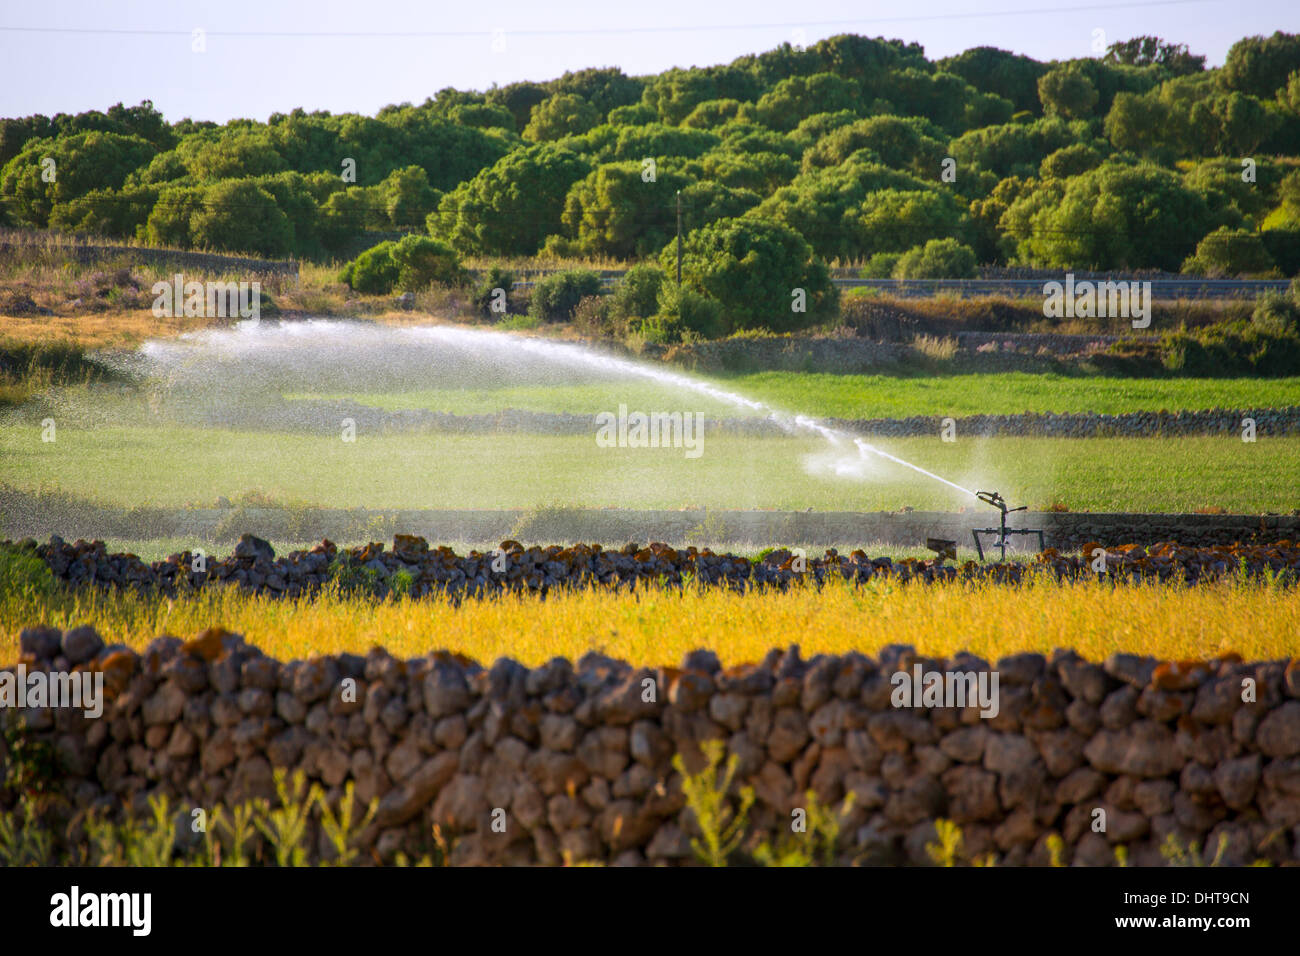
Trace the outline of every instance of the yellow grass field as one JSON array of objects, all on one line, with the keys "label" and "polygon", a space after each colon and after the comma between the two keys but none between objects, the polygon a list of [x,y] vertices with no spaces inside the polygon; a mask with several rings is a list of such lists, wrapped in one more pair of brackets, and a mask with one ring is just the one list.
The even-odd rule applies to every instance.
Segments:
[{"label": "yellow grass field", "polygon": [[558,655],[575,660],[591,649],[641,665],[676,665],[690,649],[710,648],[728,665],[760,660],[770,648],[799,644],[805,655],[857,651],[870,654],[889,643],[913,643],[921,654],[942,656],[964,649],[991,660],[1010,653],[1070,647],[1093,661],[1119,650],[1172,659],[1210,658],[1233,650],[1249,660],[1300,656],[1300,589],[1230,583],[1199,587],[1064,585],[1043,581],[1018,588],[961,585],[852,587],[835,585],[822,590],[742,596],[713,589],[683,594],[647,593],[638,598],[596,591],[494,601],[468,601],[458,608],[443,600],[377,602],[329,595],[297,603],[244,595],[232,589],[169,601],[87,591],[39,597],[11,595],[0,603],[0,664],[17,659],[19,630],[37,622],[65,627],[93,622],[105,640],[141,648],[160,633],[188,638],[207,626],[222,624],[281,660],[348,651],[362,654],[378,644],[399,657],[421,656],[438,648],[459,652],[486,664],[506,655],[532,667]]}]

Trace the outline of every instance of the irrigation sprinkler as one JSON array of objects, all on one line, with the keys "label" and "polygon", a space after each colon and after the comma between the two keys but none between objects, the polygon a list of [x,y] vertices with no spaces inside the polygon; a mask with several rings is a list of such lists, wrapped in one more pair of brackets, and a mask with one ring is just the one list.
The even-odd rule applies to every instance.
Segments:
[{"label": "irrigation sprinkler", "polygon": [[1045,550],[1044,530],[1040,529],[1008,529],[1007,524],[1007,517],[1009,513],[1027,510],[1028,505],[1010,509],[1007,503],[998,492],[976,491],[976,498],[1000,510],[1000,524],[999,528],[973,529],[972,531],[980,561],[985,559],[980,535],[996,536],[992,543],[1001,549],[1001,561],[1005,561],[1008,538],[1015,535],[1037,535],[1039,540],[1039,551]]}]

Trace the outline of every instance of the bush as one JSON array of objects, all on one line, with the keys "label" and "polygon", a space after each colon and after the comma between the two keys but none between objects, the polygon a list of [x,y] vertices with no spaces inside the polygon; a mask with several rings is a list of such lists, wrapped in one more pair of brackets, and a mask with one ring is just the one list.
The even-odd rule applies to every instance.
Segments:
[{"label": "bush", "polygon": [[896,266],[903,254],[888,252],[877,252],[870,257],[860,272],[860,277],[867,279],[888,279],[893,277]]},{"label": "bush", "polygon": [[681,287],[672,282],[664,282],[661,287],[658,301],[661,318],[670,332],[675,332],[678,337],[688,331],[704,338],[717,338],[727,333],[727,324],[724,318],[722,304],[715,299],[685,286]]},{"label": "bush", "polygon": [[601,294],[603,288],[599,274],[590,270],[570,270],[545,277],[536,283],[532,291],[529,307],[530,315],[547,322],[558,322],[570,320],[578,303],[583,297]]},{"label": "bush", "polygon": [[425,236],[409,235],[397,242],[387,241],[370,248],[346,265],[338,278],[354,290],[368,294],[387,294],[399,288],[405,291],[416,291],[435,283],[450,285],[463,281],[465,274],[452,247],[446,243]]},{"label": "bush", "polygon": [[1170,337],[1165,346],[1163,364],[1166,370],[1183,376],[1201,376],[1213,374],[1213,368],[1204,345],[1195,337],[1185,334],[1178,334]]},{"label": "bush", "polygon": [[976,275],[976,261],[973,249],[952,238],[927,241],[924,246],[914,247],[899,258],[893,272],[896,278],[919,279],[944,278],[970,278]]},{"label": "bush", "polygon": [[494,316],[492,309],[496,289],[501,289],[505,292],[504,312],[495,313],[495,315],[506,315],[509,311],[509,300],[515,277],[513,273],[494,265],[481,277],[473,292],[472,303],[477,311],[490,318]]},{"label": "bush", "polygon": [[397,287],[405,291],[417,291],[435,283],[443,285],[455,285],[464,281],[465,275],[455,251],[449,244],[426,236],[408,235],[397,242],[391,254],[398,268]]},{"label": "bush", "polygon": [[573,312],[572,323],[576,331],[589,336],[599,337],[609,335],[613,330],[611,325],[610,302],[606,296],[584,296],[577,304]]},{"label": "bush", "polygon": [[656,313],[658,300],[664,277],[663,271],[654,265],[637,265],[628,270],[609,298],[611,315],[620,319],[643,318]]},{"label": "bush", "polygon": [[1295,332],[1300,321],[1300,308],[1293,296],[1269,291],[1258,298],[1251,319],[1252,328],[1269,335],[1284,335]]},{"label": "bush", "polygon": [[1199,243],[1194,254],[1183,262],[1182,272],[1215,276],[1234,276],[1267,273],[1275,268],[1274,261],[1267,250],[1260,234],[1243,229],[1229,229],[1226,225],[1206,235]]},{"label": "bush", "polygon": [[398,281],[401,270],[393,255],[396,243],[387,240],[363,252],[345,266],[339,275],[339,280],[358,292],[377,295],[390,293]]}]

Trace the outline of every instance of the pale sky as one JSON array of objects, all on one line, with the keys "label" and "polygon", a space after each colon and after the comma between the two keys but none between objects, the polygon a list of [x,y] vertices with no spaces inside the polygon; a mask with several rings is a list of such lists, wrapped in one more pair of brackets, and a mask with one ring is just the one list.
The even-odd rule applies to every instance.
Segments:
[{"label": "pale sky", "polygon": [[[1231,44],[1242,36],[1300,31],[1300,9],[1295,0],[1141,0],[1127,3],[1080,0],[936,0],[928,4],[884,3],[877,0],[719,0],[624,0],[620,2],[548,2],[422,3],[415,0],[317,0],[290,3],[258,0],[47,0],[41,3],[7,4],[0,14],[0,116],[70,113],[151,99],[171,122],[187,117],[222,122],[238,116],[259,119],[297,107],[372,114],[389,103],[420,102],[445,86],[478,90],[523,79],[544,80],[585,67],[618,66],[633,75],[727,62],[740,55],[847,32],[920,42],[932,60],[980,45],[996,46],[1045,60],[1093,55],[1094,30],[1103,30],[1105,44],[1149,33],[1187,46],[1219,66]],[[193,52],[193,30],[206,30],[206,52]]]}]

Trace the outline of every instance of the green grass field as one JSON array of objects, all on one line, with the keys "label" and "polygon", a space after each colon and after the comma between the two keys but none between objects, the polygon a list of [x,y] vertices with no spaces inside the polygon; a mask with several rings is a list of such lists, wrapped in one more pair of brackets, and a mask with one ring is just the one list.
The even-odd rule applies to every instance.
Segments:
[{"label": "green grass field", "polygon": [[[642,509],[708,508],[843,511],[915,509],[952,510],[975,503],[960,493],[904,467],[872,457],[861,479],[810,472],[805,465],[828,449],[819,440],[705,434],[702,456],[691,461],[681,449],[604,449],[590,437],[497,433],[468,436],[437,433],[359,434],[354,444],[325,436],[216,429],[144,427],[59,428],[57,442],[42,443],[37,424],[0,429],[0,481],[23,489],[52,488],[117,506],[211,506],[219,496],[234,498],[253,490],[283,501],[338,508],[522,508],[552,506]],[[1040,508],[1057,501],[1076,511],[1189,511],[1214,506],[1237,512],[1286,512],[1300,506],[1300,439],[1262,439],[1248,444],[1234,438],[1056,439],[1034,438],[961,439],[946,444],[937,437],[878,441],[879,447],[971,489],[995,488],[1013,502]]]},{"label": "green grass field", "polygon": [[[764,372],[709,379],[720,387],[787,411],[832,418],[864,418],[1053,412],[1060,413],[1094,412],[1106,414],[1140,411],[1300,406],[1300,377],[1277,379],[1149,379],[1067,376],[1016,372],[943,376],[902,377],[789,372]],[[507,409],[591,414],[616,408],[620,401],[632,409],[691,409],[718,416],[746,414],[732,405],[677,389],[639,383],[514,387],[495,389],[428,389],[403,392],[293,395],[289,398],[348,398],[365,405],[389,410],[430,409],[463,414],[488,414]]]}]

